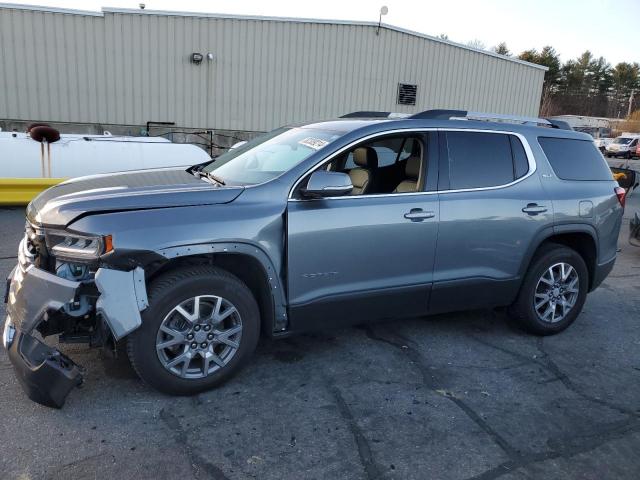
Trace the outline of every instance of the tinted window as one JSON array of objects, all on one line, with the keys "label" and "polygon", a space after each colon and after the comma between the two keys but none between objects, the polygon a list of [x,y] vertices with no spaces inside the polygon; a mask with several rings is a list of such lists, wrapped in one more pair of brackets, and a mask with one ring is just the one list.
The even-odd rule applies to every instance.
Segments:
[{"label": "tinted window", "polygon": [[539,137],[539,142],[554,171],[559,178],[567,180],[612,180],[612,175],[604,159],[600,153],[596,148],[592,141],[571,139],[544,137]]},{"label": "tinted window", "polygon": [[514,167],[509,136],[501,134],[470,132],[447,132],[447,138],[449,165],[450,189],[476,188],[503,185],[514,181]]},{"label": "tinted window", "polygon": [[516,136],[510,135],[509,138],[510,139],[512,152],[514,164],[514,177],[517,179],[523,177],[527,173],[529,168],[528,161],[524,148],[521,142]]}]

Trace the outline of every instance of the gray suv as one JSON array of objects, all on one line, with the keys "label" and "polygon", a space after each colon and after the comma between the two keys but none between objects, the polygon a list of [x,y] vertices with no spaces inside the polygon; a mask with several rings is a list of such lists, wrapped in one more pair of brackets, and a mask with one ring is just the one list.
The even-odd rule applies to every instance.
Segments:
[{"label": "gray suv", "polygon": [[461,310],[507,306],[515,322],[538,336],[559,333],[577,319],[588,293],[597,287],[613,268],[625,197],[590,137],[553,120],[515,118],[458,111],[432,110],[408,117],[378,112],[356,112],[340,119],[277,129],[204,164],[185,169],[160,169],[77,178],[43,192],[27,206],[26,234],[19,247],[19,262],[8,280],[7,313],[3,341],[20,382],[33,401],[60,408],[70,390],[82,382],[82,369],[62,353],[40,339],[56,334],[60,343],[77,342],[113,349],[124,343],[134,370],[152,387],[170,394],[193,394],[213,387],[237,372],[255,349],[259,336],[281,337],[315,329]]}]

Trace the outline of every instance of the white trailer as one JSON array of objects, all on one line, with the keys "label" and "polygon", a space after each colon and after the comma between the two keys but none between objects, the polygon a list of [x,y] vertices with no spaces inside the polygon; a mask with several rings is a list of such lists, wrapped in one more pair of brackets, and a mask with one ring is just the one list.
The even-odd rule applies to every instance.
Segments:
[{"label": "white trailer", "polygon": [[29,133],[15,132],[0,132],[0,205],[25,204],[41,191],[68,178],[96,174],[161,167],[188,166],[206,162],[212,159],[205,151],[194,145],[173,143],[164,138],[150,137],[113,136],[109,134],[95,135],[61,134],[56,142],[35,141]]}]

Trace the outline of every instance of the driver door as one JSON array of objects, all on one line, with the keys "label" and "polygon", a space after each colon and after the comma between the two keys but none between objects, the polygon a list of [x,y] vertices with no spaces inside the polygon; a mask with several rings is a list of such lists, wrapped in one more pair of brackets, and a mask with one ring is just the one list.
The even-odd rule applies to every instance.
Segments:
[{"label": "driver door", "polygon": [[287,211],[287,245],[288,287],[291,328],[299,331],[388,319],[424,315],[427,311],[432,280],[439,214],[438,196],[435,192],[437,180],[437,153],[436,132],[410,133],[423,143],[420,183],[414,192],[388,193],[373,192],[369,194],[315,199],[306,199],[297,194],[289,200]]}]

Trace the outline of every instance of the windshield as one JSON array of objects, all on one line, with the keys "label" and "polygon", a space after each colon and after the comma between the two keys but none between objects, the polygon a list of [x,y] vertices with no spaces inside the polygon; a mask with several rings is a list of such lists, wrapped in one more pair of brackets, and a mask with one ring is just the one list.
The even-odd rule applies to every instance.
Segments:
[{"label": "windshield", "polygon": [[303,128],[281,128],[268,133],[257,138],[238,148],[230,150],[217,158],[215,162],[208,165],[202,170],[212,173],[229,184],[256,184],[265,182],[272,179],[289,170],[340,136],[341,134],[333,131]]},{"label": "windshield", "polygon": [[630,144],[632,140],[632,138],[624,137],[618,137],[612,142],[616,144],[621,144],[626,145]]}]

